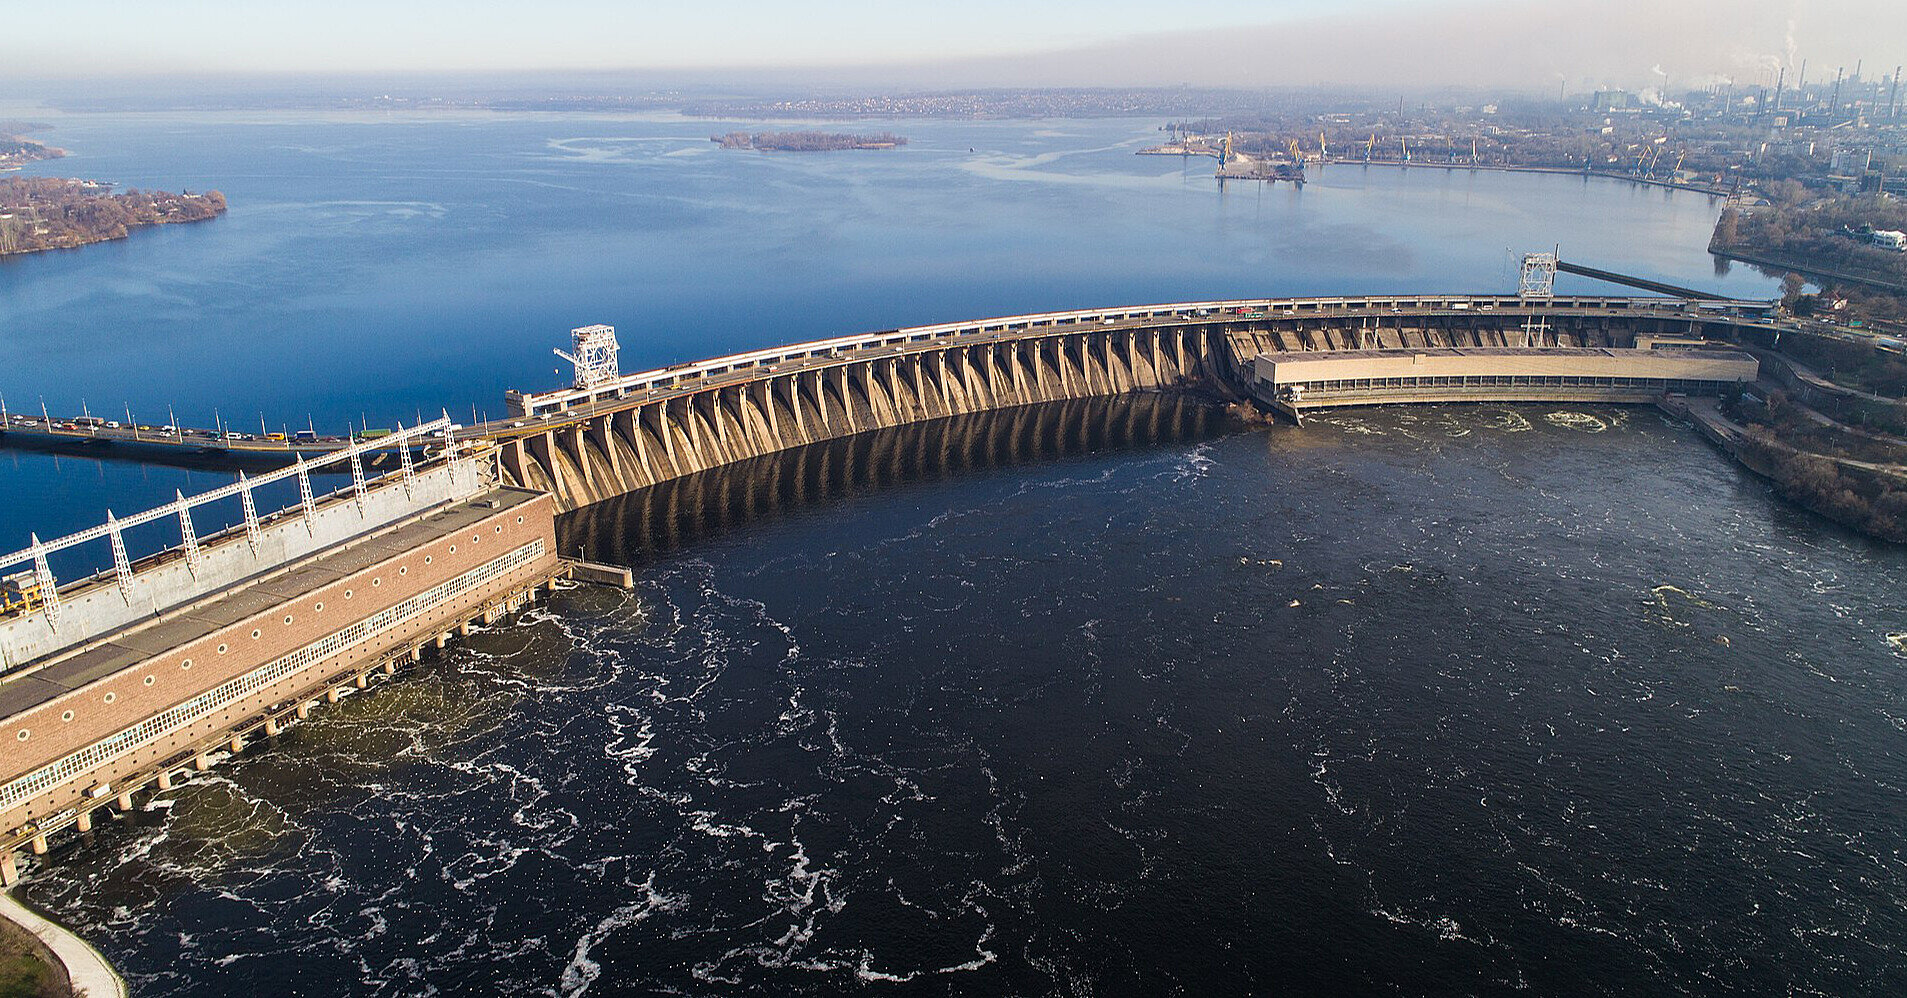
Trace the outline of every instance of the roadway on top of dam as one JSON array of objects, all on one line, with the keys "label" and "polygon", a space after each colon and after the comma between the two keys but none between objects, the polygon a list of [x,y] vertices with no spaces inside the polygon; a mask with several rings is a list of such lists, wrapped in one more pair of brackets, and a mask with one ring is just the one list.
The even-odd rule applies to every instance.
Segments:
[{"label": "roadway on top of dam", "polygon": [[1781,326],[1755,317],[1770,307],[1769,302],[1728,299],[1693,302],[1668,299],[1580,295],[1543,298],[1478,295],[1397,295],[1205,301],[1015,315],[920,327],[906,327],[804,342],[728,355],[623,376],[600,386],[511,395],[528,411],[457,430],[456,440],[509,440],[634,406],[662,402],[759,380],[888,358],[1067,334],[1312,319],[1367,318],[1383,321],[1432,316],[1463,317],[1542,315],[1549,316],[1651,318],[1670,320],[1726,320],[1732,325],[1777,330]]},{"label": "roadway on top of dam", "polygon": [[1627,347],[1646,337],[1771,342],[1784,327],[1767,321],[1771,302],[1730,300],[1688,301],[1608,296],[1538,297],[1418,294],[1193,302],[1020,315],[837,337],[702,360],[543,393],[508,392],[511,416],[457,431],[458,442],[494,446],[500,481],[556,494],[559,513],[735,461],[902,423],[1057,400],[1201,386],[1215,395],[1242,401],[1251,396],[1249,366],[1262,352],[1372,348],[1405,351],[1430,347]]}]

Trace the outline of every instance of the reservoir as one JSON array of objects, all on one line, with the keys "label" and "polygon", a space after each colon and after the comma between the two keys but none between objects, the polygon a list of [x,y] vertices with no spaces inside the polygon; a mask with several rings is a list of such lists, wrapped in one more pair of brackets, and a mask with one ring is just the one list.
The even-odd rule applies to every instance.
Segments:
[{"label": "reservoir", "polygon": [[[1684,427],[1643,408],[1487,404],[1331,412],[1295,427],[1246,425],[1190,398],[1075,401],[902,427],[694,476],[570,515],[558,545],[637,567],[636,590],[568,589],[197,779],[29,871],[24,895],[96,940],[145,994],[581,994],[1672,993],[1887,993],[1907,985],[1907,838],[1899,829],[1907,684],[1892,636],[1907,631],[1907,557],[1790,507]],[[9,324],[8,398],[205,414],[213,404],[333,425],[500,404],[502,388],[556,385],[548,348],[585,320],[618,324],[629,369],[840,332],[1079,305],[1346,291],[1508,290],[1515,254],[1561,242],[1567,258],[1745,296],[1774,293],[1759,274],[1717,275],[1702,248],[1719,205],[1699,196],[1553,176],[1329,167],[1304,188],[1214,184],[1208,165],[1132,156],[1156,121],[897,122],[906,150],[802,157],[718,151],[706,138],[750,123],[561,117],[60,116],[57,171],[226,192],[230,217],[0,267]],[[213,473],[5,452],[0,531],[52,533],[226,480]]]},{"label": "reservoir", "polygon": [[[1213,181],[1210,160],[1133,155],[1160,138],[1154,119],[890,123],[910,143],[898,150],[803,154],[722,150],[707,138],[762,123],[590,115],[197,113],[72,115],[9,107],[8,116],[52,123],[44,138],[73,153],[25,172],[226,193],[233,210],[212,223],[153,227],[121,242],[0,261],[8,358],[0,393],[13,411],[94,412],[153,423],[341,433],[351,426],[502,415],[505,388],[545,390],[566,383],[569,366],[551,355],[575,325],[603,321],[619,328],[624,371],[833,335],[994,315],[1154,302],[1316,294],[1514,290],[1520,253],[1561,245],[1567,258],[1742,297],[1775,295],[1778,283],[1741,266],[1720,277],[1705,248],[1719,199],[1599,179],[1417,168],[1325,166],[1303,187]],[[0,494],[27,499],[0,512],[0,536],[56,535],[193,490],[195,481],[166,473],[52,469],[52,458],[0,453]],[[1561,292],[1625,291],[1564,275]]]}]

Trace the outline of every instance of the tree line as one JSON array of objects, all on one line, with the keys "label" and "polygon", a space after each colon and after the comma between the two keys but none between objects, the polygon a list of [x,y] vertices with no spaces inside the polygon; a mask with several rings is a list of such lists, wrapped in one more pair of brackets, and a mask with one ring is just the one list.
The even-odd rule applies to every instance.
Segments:
[{"label": "tree line", "polygon": [[78,180],[41,177],[0,178],[0,255],[75,247],[105,240],[125,238],[132,229],[150,225],[207,220],[227,211],[225,198],[218,190],[201,193],[129,190],[116,194],[102,186]]},{"label": "tree line", "polygon": [[896,148],[908,144],[906,138],[885,132],[869,135],[859,135],[810,131],[749,133],[737,131],[710,138],[723,148],[783,151],[819,151]]}]

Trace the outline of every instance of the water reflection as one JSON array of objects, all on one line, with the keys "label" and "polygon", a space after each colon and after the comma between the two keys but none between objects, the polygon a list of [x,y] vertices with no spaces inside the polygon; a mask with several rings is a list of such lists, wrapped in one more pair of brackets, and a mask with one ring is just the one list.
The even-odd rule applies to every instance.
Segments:
[{"label": "water reflection", "polygon": [[874,491],[1039,461],[1209,439],[1233,425],[1223,408],[1204,399],[1174,395],[1136,395],[1114,398],[1075,399],[912,424],[819,443],[716,468],[623,495],[568,514],[558,522],[561,551],[619,564],[641,564],[668,555],[709,536]]}]

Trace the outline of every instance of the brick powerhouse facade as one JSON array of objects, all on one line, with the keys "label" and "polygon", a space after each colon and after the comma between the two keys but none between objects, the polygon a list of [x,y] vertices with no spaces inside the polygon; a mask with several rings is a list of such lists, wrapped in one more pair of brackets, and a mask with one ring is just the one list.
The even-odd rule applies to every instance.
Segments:
[{"label": "brick powerhouse facade", "polygon": [[102,802],[87,790],[105,798],[124,789],[118,782],[188,755],[248,725],[321,695],[328,686],[368,670],[545,581],[558,572],[551,496],[504,488],[407,522],[174,612],[6,684],[0,706],[0,841],[16,842],[24,835]]}]

